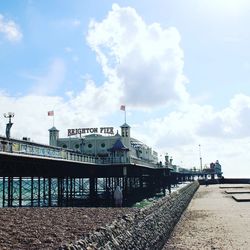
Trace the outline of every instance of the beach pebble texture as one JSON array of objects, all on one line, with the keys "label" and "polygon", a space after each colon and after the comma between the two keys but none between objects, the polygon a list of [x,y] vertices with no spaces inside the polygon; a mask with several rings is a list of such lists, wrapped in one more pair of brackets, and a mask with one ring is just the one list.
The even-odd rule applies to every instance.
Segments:
[{"label": "beach pebble texture", "polygon": [[104,226],[114,220],[126,214],[134,213],[139,209],[131,208],[0,208],[0,250],[15,249],[27,249],[31,250],[36,249],[58,249],[60,245],[78,240],[87,235],[92,231],[99,227]]},{"label": "beach pebble texture", "polygon": [[36,249],[85,249],[92,250],[96,249],[123,250],[137,250],[158,250],[162,248],[180,217],[192,198],[199,185],[197,181],[189,184],[177,191],[161,199],[142,209],[136,208],[36,208],[0,208],[0,249],[27,249],[31,250]]},{"label": "beach pebble texture", "polygon": [[114,221],[110,224],[97,230],[86,237],[71,244],[64,245],[59,249],[70,250],[68,249],[97,250],[130,250],[158,250],[162,248],[180,217],[192,198],[199,185],[198,182],[193,182],[168,196],[161,199],[144,208],[140,209],[137,213],[126,215],[119,219]]}]

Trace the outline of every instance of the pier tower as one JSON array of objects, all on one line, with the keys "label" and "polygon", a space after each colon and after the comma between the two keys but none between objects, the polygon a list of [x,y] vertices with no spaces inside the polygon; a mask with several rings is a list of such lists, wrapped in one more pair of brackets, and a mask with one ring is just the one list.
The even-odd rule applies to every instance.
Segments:
[{"label": "pier tower", "polygon": [[49,130],[49,145],[52,146],[57,146],[57,141],[59,137],[59,130],[57,130],[54,126],[50,129]]},{"label": "pier tower", "polygon": [[121,127],[121,131],[122,141],[125,146],[129,149],[131,148],[131,144],[130,139],[131,139],[130,134],[130,126],[126,123],[124,123]]}]

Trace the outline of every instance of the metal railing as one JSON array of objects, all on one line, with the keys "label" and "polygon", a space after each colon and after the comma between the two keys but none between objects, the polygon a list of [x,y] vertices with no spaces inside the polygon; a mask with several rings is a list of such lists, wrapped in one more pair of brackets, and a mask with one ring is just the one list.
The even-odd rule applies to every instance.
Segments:
[{"label": "metal railing", "polygon": [[93,156],[85,155],[75,152],[72,151],[59,148],[47,146],[40,146],[28,144],[24,142],[12,142],[5,140],[0,140],[0,152],[11,153],[13,153],[21,155],[27,155],[34,156],[51,158],[67,160],[72,161],[76,161],[86,163],[97,163],[97,158]]},{"label": "metal railing", "polygon": [[22,155],[27,155],[39,157],[43,157],[59,159],[72,161],[102,165],[113,164],[129,164],[142,165],[153,168],[159,167],[159,165],[145,160],[133,157],[127,157],[123,156],[117,157],[100,157],[81,154],[80,152],[76,152],[72,150],[49,146],[44,145],[38,146],[37,144],[27,143],[23,141],[16,141],[0,140],[0,152],[11,153]]},{"label": "metal railing", "polygon": [[123,156],[117,157],[110,156],[102,157],[86,155],[69,149],[65,149],[57,147],[49,146],[46,145],[23,141],[15,139],[13,140],[8,140],[2,137],[2,140],[0,137],[0,152],[13,153],[21,155],[28,155],[42,157],[52,158],[72,161],[102,165],[113,164],[130,164],[146,166],[152,168],[164,167],[160,164],[133,156],[127,157]]}]

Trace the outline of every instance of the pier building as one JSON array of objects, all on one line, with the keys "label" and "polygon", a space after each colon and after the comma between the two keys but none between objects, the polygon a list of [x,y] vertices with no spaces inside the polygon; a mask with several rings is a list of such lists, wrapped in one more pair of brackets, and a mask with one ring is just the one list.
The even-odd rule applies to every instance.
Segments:
[{"label": "pier building", "polygon": [[88,155],[94,157],[98,157],[103,159],[111,158],[118,161],[122,163],[128,162],[130,158],[146,161],[153,164],[158,164],[158,153],[144,143],[132,137],[131,136],[131,127],[125,122],[121,127],[120,133],[119,134],[118,129],[115,135],[113,127],[90,128],[68,129],[68,138],[59,138],[59,130],[53,126],[49,131],[49,145],[59,147],[66,149],[70,149],[85,155]]}]

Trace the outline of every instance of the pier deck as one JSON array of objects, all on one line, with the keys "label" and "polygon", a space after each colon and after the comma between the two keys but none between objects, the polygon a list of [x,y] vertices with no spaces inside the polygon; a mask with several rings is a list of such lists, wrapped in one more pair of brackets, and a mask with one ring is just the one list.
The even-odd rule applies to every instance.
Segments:
[{"label": "pier deck", "polygon": [[[221,185],[212,185],[208,186],[200,186],[193,199],[177,224],[170,238],[163,249],[165,250],[192,249],[224,249],[228,250],[233,249],[250,249],[250,202],[238,202],[233,199],[231,194],[224,193],[227,188],[220,189]],[[250,185],[242,184],[243,189],[249,190]]]}]

